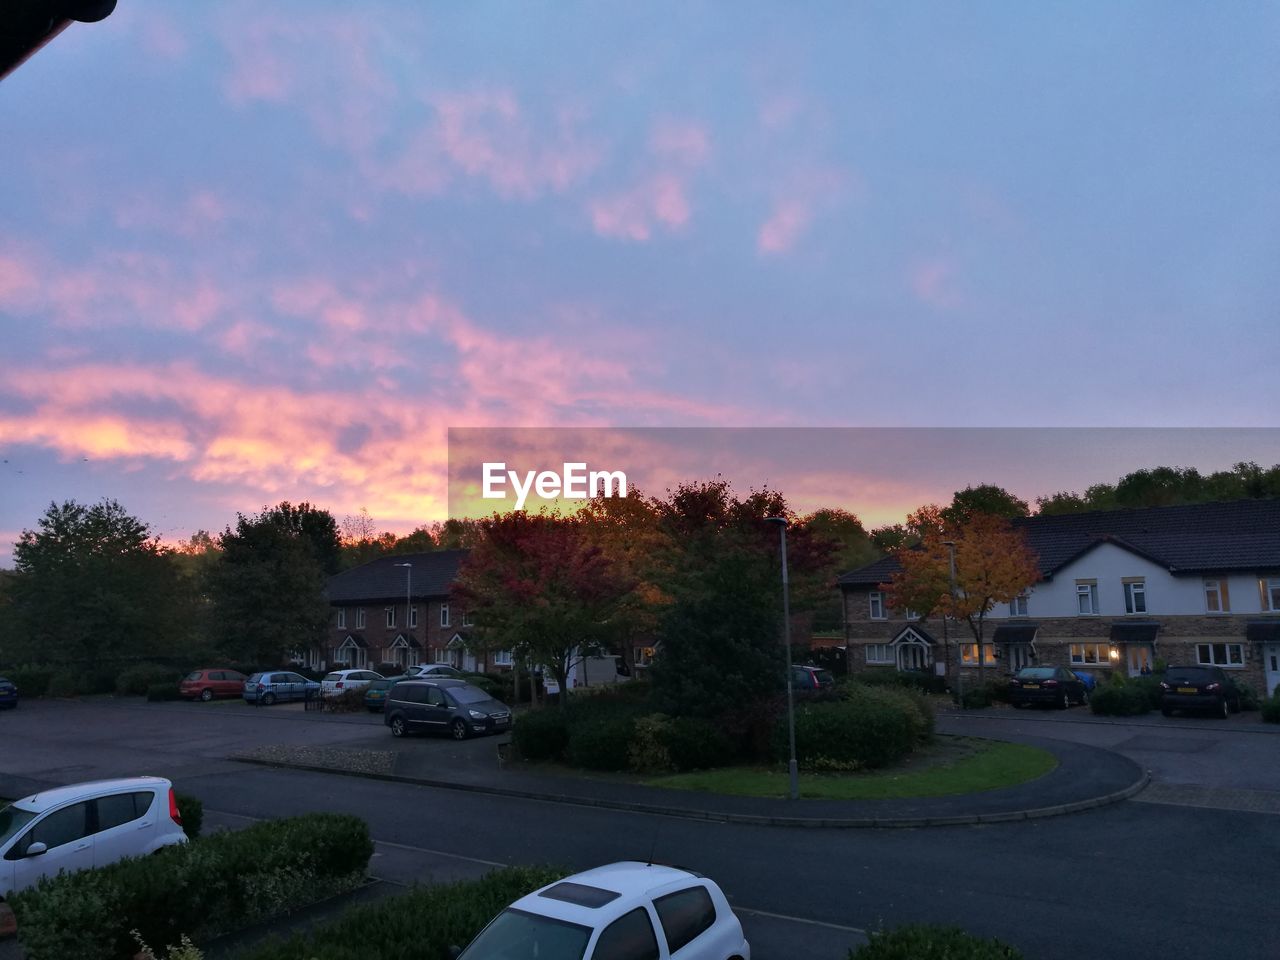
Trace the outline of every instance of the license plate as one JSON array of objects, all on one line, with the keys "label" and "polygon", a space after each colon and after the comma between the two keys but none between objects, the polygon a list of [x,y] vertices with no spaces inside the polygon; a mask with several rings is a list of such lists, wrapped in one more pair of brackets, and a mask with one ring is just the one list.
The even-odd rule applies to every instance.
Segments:
[{"label": "license plate", "polygon": [[499,719],[495,720],[495,725],[500,726],[508,724],[510,722],[509,718]]},{"label": "license plate", "polygon": [[1037,684],[1024,684],[1022,689],[1029,689],[1027,690],[1035,689],[1039,689],[1041,685]]},{"label": "license plate", "polygon": [[1187,694],[1194,695],[1199,692],[1197,688],[1187,687],[1179,687],[1176,691],[1180,694]]}]

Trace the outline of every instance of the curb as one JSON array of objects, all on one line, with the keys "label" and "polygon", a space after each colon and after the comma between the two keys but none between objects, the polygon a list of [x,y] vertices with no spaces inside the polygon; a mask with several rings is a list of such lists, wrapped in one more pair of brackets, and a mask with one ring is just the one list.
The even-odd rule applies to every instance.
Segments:
[{"label": "curb", "polygon": [[1018,821],[1064,815],[1096,808],[1127,800],[1147,787],[1150,775],[1139,767],[1139,778],[1127,787],[1102,796],[1042,807],[996,813],[949,816],[892,818],[815,818],[729,813],[624,801],[584,797],[378,773],[367,773],[313,765],[232,756],[227,759],[266,767],[332,774],[518,799],[632,812],[694,820],[758,826],[842,829],[865,828],[913,828],[970,825]]},{"label": "curb", "polygon": [[1260,721],[1257,725],[1248,727],[1216,726],[1203,727],[1199,725],[1163,723],[1134,718],[1112,718],[1080,719],[1058,715],[1039,717],[1022,712],[1012,714],[971,711],[957,712],[938,712],[937,720],[949,719],[1015,721],[1054,723],[1100,726],[1130,726],[1169,730],[1207,730],[1217,733],[1239,733],[1273,735],[1280,735],[1280,725],[1265,724]]}]

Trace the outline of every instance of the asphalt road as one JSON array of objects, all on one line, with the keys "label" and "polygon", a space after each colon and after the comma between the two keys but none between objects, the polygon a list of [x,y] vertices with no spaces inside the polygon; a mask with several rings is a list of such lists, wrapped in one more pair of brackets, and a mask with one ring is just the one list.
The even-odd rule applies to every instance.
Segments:
[{"label": "asphalt road", "polygon": [[[236,747],[288,742],[384,743],[385,732],[362,717],[347,722],[247,711],[237,707],[24,704],[20,710],[0,717],[0,774],[63,780],[118,773],[121,767],[167,773],[205,802],[212,824],[327,809],[364,816],[379,844],[372,872],[396,882],[469,876],[493,863],[548,862],[578,869],[621,858],[653,858],[687,865],[716,878],[741,912],[758,960],[841,960],[862,931],[916,921],[948,923],[1016,944],[1032,959],[1280,958],[1276,865],[1280,860],[1280,820],[1275,815],[1163,803],[1128,802],[1065,817],[977,827],[839,831],[738,826],[555,805],[314,773],[255,768],[220,759]],[[1232,761],[1276,765],[1280,739],[1260,734],[1188,728],[1157,731],[1166,741],[1212,737],[1228,742]],[[1153,734],[1138,727],[1104,733],[1121,743]],[[455,746],[442,740],[414,742],[446,759]],[[1236,787],[1236,780],[1213,781],[1214,763],[1203,762],[1205,786]],[[1037,723],[1036,735],[1068,734],[1072,723],[1053,729]],[[1164,741],[1153,753],[1175,754]]]}]

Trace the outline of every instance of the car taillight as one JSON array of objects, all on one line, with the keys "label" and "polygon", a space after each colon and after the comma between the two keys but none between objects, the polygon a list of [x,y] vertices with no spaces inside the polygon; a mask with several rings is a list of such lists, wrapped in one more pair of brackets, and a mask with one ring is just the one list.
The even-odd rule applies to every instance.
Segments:
[{"label": "car taillight", "polygon": [[1209,683],[1206,688],[1206,691],[1215,691],[1221,688],[1220,683],[1216,682]]},{"label": "car taillight", "polygon": [[335,685],[336,690],[337,689],[342,689],[344,685],[343,681],[338,681]]},{"label": "car taillight", "polygon": [[1052,679],[1045,681],[1043,685],[1047,687],[1053,687],[1058,685],[1058,681]]},{"label": "car taillight", "polygon": [[1166,690],[1170,689],[1170,685],[1165,681],[1161,681],[1159,684],[1162,690]]},{"label": "car taillight", "polygon": [[265,689],[265,685],[261,683],[259,683],[256,688],[258,691],[262,691]]},{"label": "car taillight", "polygon": [[183,823],[177,803],[174,789],[171,787],[169,791],[169,813],[170,817],[177,825],[182,826]]}]

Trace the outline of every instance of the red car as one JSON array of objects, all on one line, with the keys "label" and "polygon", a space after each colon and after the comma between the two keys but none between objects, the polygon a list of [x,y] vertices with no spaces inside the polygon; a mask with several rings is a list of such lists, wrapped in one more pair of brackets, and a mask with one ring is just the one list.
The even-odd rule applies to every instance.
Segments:
[{"label": "red car", "polygon": [[217,697],[240,697],[246,676],[236,670],[218,668],[192,670],[180,683],[180,693],[183,698],[192,699],[198,698],[203,701],[209,701]]}]

